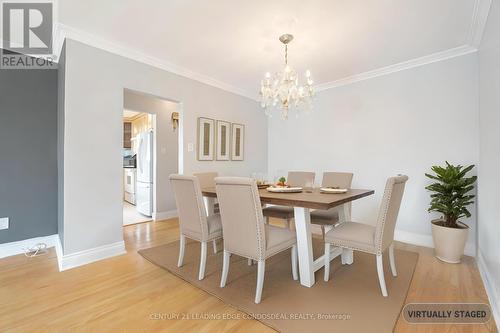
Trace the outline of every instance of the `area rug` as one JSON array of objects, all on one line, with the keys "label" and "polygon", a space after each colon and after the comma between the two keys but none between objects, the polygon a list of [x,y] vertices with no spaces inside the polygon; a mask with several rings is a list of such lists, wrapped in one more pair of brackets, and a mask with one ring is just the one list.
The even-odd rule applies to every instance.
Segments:
[{"label": "area rug", "polygon": [[[254,304],[257,265],[248,266],[246,259],[232,254],[227,284],[225,288],[219,288],[222,264],[222,250],[215,254],[210,250],[207,260],[205,278],[201,281],[197,280],[200,252],[200,242],[187,241],[183,268],[177,268],[178,242],[171,243],[138,251],[144,258],[214,296],[267,325],[280,332],[381,332],[392,332],[404,303],[418,258],[418,253],[399,250],[395,250],[395,257],[398,274],[396,278],[391,275],[387,253],[384,258],[385,274],[389,296],[386,298],[381,295],[376,270],[375,256],[359,252],[354,252],[354,263],[350,265],[341,265],[339,257],[331,261],[330,282],[323,282],[323,269],[316,272],[316,284],[310,289],[293,280],[291,275],[290,252],[286,251],[266,260],[265,278],[261,304]],[[313,239],[315,257],[320,256],[323,248],[321,240]]]}]

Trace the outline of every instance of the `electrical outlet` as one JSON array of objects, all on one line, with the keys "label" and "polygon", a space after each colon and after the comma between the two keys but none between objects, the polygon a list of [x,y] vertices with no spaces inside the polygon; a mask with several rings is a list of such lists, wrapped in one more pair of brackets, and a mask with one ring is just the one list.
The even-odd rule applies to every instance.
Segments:
[{"label": "electrical outlet", "polygon": [[7,229],[9,228],[9,218],[7,217],[3,217],[5,218],[0,218],[0,230]]},{"label": "electrical outlet", "polygon": [[194,151],[194,144],[192,143],[188,143],[187,149],[189,153],[190,152]]}]

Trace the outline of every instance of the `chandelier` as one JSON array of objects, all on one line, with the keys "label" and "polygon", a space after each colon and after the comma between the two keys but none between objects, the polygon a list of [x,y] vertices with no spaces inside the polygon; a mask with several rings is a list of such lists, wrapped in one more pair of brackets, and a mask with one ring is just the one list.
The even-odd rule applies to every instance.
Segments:
[{"label": "chandelier", "polygon": [[299,107],[303,107],[308,112],[312,107],[312,99],[314,95],[313,82],[311,77],[311,73],[308,69],[305,74],[306,80],[305,86],[299,86],[298,75],[288,64],[288,45],[293,39],[293,35],[289,34],[284,34],[278,38],[285,46],[285,66],[283,72],[277,72],[272,76],[268,71],[265,75],[265,77],[261,82],[261,87],[260,91],[261,99],[261,106],[264,108],[267,115],[271,117],[272,109],[280,108],[282,117],[287,120],[290,107],[294,107],[298,111]]}]

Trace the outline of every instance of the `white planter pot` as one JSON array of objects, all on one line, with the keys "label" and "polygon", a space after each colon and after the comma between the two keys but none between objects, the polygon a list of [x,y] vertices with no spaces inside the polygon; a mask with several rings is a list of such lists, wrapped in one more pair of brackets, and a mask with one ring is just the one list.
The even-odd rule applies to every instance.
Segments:
[{"label": "white planter pot", "polygon": [[464,252],[465,245],[467,240],[469,228],[466,224],[458,223],[465,228],[462,229],[445,227],[435,224],[441,220],[434,220],[432,223],[432,232],[435,250],[435,256],[442,261],[449,263],[460,263]]}]

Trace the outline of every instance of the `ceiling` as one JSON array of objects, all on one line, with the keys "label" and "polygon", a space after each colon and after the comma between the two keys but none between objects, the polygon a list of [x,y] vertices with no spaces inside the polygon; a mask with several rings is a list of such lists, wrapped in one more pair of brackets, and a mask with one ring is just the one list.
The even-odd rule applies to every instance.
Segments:
[{"label": "ceiling", "polygon": [[123,117],[126,118],[133,118],[141,114],[140,112],[128,110],[126,109],[124,109],[123,113]]},{"label": "ceiling", "polygon": [[315,84],[326,84],[392,65],[466,45],[470,42],[474,27],[475,9],[481,0],[320,0],[309,1],[291,0],[272,1],[256,0],[252,1],[218,0],[207,1],[195,0],[59,0],[58,19],[63,25],[119,46],[119,50],[127,50],[193,73],[201,77],[242,92],[248,96],[257,96],[260,81],[266,71],[282,70],[284,50],[277,37],[284,33],[292,33],[296,37],[289,47],[289,64],[301,73],[310,68]]}]

